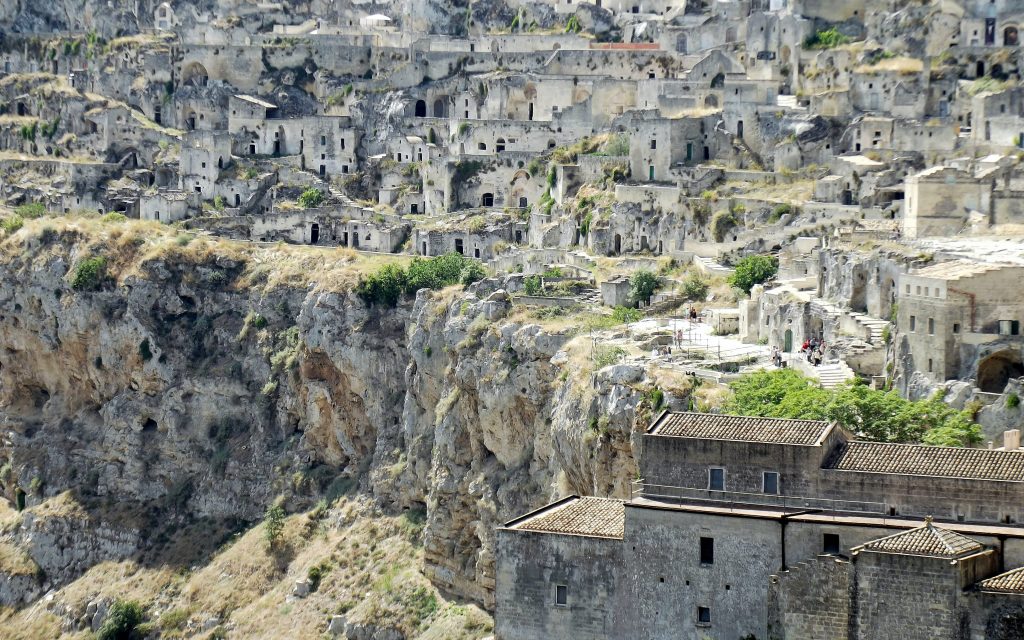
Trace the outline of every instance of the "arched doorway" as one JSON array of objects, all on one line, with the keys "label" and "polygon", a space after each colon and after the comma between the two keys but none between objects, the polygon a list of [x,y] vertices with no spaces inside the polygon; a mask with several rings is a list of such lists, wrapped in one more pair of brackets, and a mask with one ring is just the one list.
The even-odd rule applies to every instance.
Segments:
[{"label": "arched doorway", "polygon": [[793,333],[791,329],[787,329],[784,335],[784,351],[791,354],[793,347]]},{"label": "arched doorway", "polygon": [[1018,29],[1014,26],[1009,26],[1004,29],[1003,38],[1004,42],[1003,43],[1004,46],[1018,46]]},{"label": "arched doorway", "polygon": [[317,244],[319,239],[320,231],[319,225],[317,223],[313,223],[311,227],[310,238],[310,244]]},{"label": "arched doorway", "polygon": [[433,116],[436,118],[440,118],[447,117],[447,104],[445,98],[439,98],[434,101],[433,110]]},{"label": "arched doorway", "polygon": [[704,101],[704,106],[707,108],[717,108],[719,103],[717,97],[713,95],[707,95]]},{"label": "arched doorway", "polygon": [[677,38],[676,48],[677,52],[682,53],[687,53],[687,34],[680,34]]},{"label": "arched doorway", "polygon": [[615,234],[614,239],[614,254],[618,256],[621,252],[621,234]]},{"label": "arched doorway", "polygon": [[183,85],[190,85],[198,87],[203,87],[207,85],[208,81],[208,73],[205,67],[200,63],[196,62],[192,62],[185,67],[182,73],[182,81]]},{"label": "arched doorway", "polygon": [[481,207],[494,207],[494,198],[493,194],[488,192],[483,194],[481,200]]},{"label": "arched doorway", "polygon": [[991,393],[1002,393],[1008,381],[1012,379],[1024,376],[1024,365],[1019,352],[1006,350],[989,355],[978,363],[977,386],[982,392]]},{"label": "arched doorway", "polygon": [[978,60],[976,63],[976,77],[980,78],[985,76],[985,62],[982,60]]},{"label": "arched doorway", "polygon": [[724,84],[725,77],[723,73],[719,73],[713,77],[710,86],[712,89],[723,88]]},{"label": "arched doorway", "polygon": [[422,118],[427,116],[427,106],[425,101],[421,99],[416,101],[414,114],[416,118],[417,117]]}]

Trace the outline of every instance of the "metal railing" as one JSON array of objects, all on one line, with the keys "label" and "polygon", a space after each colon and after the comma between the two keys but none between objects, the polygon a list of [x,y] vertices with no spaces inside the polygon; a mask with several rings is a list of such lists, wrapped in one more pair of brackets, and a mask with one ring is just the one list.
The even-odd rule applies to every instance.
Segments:
[{"label": "metal railing", "polygon": [[887,514],[887,504],[867,501],[853,501],[823,498],[814,498],[779,494],[751,493],[728,491],[721,491],[653,484],[640,479],[632,482],[632,497],[678,504],[707,502],[719,506],[724,506],[733,512],[736,508],[763,507],[771,507],[794,511],[813,510],[836,513],[860,513],[883,515]]}]

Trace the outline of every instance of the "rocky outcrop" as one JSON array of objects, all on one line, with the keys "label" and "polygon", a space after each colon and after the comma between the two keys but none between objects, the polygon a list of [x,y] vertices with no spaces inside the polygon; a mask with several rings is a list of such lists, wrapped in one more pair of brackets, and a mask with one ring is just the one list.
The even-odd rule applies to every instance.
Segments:
[{"label": "rocky outcrop", "polygon": [[[395,309],[369,308],[346,287],[278,277],[274,249],[260,256],[223,245],[183,247],[171,237],[155,248],[138,236],[95,237],[77,230],[26,229],[4,242],[0,262],[8,275],[0,286],[0,402],[8,446],[0,451],[9,466],[0,479],[6,497],[14,503],[24,493],[30,506],[70,489],[78,493],[86,513],[34,515],[6,536],[26,548],[52,582],[61,583],[104,558],[127,557],[192,518],[255,520],[278,494],[297,510],[354,483],[391,509],[424,509],[427,571],[439,585],[487,604],[493,585],[493,529],[513,516],[567,493],[626,496],[636,471],[631,440],[650,418],[648,372],[589,371],[589,358],[573,355],[573,334],[506,317],[512,306],[497,281],[486,281],[469,290],[424,291]],[[107,254],[109,276],[94,288],[70,286],[85,257]],[[116,516],[112,503],[134,516]]]}]

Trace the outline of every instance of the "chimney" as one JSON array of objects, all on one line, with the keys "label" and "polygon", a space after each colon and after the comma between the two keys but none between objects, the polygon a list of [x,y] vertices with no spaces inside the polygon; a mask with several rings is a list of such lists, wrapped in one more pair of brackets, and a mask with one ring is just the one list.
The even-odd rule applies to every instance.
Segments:
[{"label": "chimney", "polygon": [[1003,450],[1010,451],[1015,451],[1020,449],[1021,437],[1021,433],[1019,429],[1012,429],[1010,430],[1006,430],[1003,435],[1004,443]]}]

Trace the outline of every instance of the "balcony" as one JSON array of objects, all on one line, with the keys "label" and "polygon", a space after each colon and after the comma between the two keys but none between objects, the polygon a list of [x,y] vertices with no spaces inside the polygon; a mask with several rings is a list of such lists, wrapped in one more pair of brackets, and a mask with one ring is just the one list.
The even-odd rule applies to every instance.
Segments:
[{"label": "balcony", "polygon": [[841,500],[824,498],[813,498],[774,494],[720,491],[653,484],[642,480],[632,482],[631,497],[633,501],[639,501],[680,505],[697,505],[712,506],[733,511],[761,507],[795,512],[808,511],[818,511],[836,513],[886,515],[888,511],[887,504],[878,502]]}]

